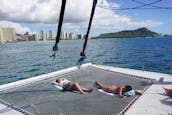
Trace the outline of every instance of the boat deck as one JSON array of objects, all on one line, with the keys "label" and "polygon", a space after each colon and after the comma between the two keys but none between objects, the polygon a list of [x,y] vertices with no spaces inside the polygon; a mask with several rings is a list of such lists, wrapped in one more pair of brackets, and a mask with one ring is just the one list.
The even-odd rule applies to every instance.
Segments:
[{"label": "boat deck", "polygon": [[[86,66],[88,67],[83,67],[75,69],[71,71],[65,72],[62,74],[54,74],[49,76],[51,77],[46,77],[42,78],[39,76],[42,80],[33,81],[25,80],[25,84],[21,86],[19,84],[18,86],[13,84],[9,85],[11,88],[7,90],[0,90],[0,98],[6,105],[10,104],[12,108],[16,110],[16,112],[20,112],[24,114],[48,115],[53,115],[57,114],[62,115],[86,115],[91,114],[98,115],[102,115],[109,114],[107,115],[121,114],[128,108],[129,104],[133,102],[139,97],[138,95],[124,98],[120,98],[115,96],[111,96],[104,94],[100,93],[94,83],[95,80],[98,80],[106,84],[112,85],[113,84],[120,86],[121,85],[131,85],[135,89],[140,90],[144,90],[153,84],[152,83],[151,79],[146,79],[132,75],[124,74],[117,72],[112,71],[94,66]],[[70,80],[78,82],[85,87],[89,87],[93,88],[93,93],[87,93],[86,95],[82,95],[78,92],[62,92],[52,85],[51,82],[54,78],[65,77]],[[0,113],[5,113],[9,111],[4,111],[1,108]],[[26,81],[30,81],[27,84]],[[12,86],[17,86],[13,88]]]}]

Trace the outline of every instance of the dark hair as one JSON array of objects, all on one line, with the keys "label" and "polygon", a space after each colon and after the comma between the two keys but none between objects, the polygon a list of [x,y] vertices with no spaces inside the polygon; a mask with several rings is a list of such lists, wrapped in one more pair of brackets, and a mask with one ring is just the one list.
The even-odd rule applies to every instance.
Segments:
[{"label": "dark hair", "polygon": [[59,79],[54,80],[58,83],[59,83]]},{"label": "dark hair", "polygon": [[132,87],[130,86],[125,86],[126,90],[128,91],[132,90]]}]

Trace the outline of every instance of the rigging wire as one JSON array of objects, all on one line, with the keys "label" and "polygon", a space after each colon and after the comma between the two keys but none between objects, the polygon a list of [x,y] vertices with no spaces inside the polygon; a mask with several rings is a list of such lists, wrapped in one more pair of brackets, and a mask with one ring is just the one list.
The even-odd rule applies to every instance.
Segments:
[{"label": "rigging wire", "polygon": [[62,0],[62,3],[61,8],[59,21],[57,34],[56,39],[55,46],[54,44],[53,49],[54,53],[49,57],[56,57],[56,53],[58,50],[58,44],[60,40],[61,29],[62,27],[63,20],[65,9],[66,4],[66,0]]},{"label": "rigging wire", "polygon": [[161,2],[163,0],[156,0],[156,1],[146,4],[145,4],[138,6],[132,8],[135,9],[147,6],[152,6],[150,5],[155,4]]},{"label": "rigging wire", "polygon": [[[109,6],[99,5],[95,5],[101,8],[113,10],[137,10],[135,9],[140,10],[144,10],[149,9],[147,10],[152,9],[159,9],[172,10],[172,7],[166,7],[154,6],[154,4],[156,4],[162,1],[163,0],[157,0],[150,3],[145,3],[134,0],[132,0],[133,2],[141,4],[142,5],[140,5],[133,7],[126,7],[122,8]],[[146,6],[150,6],[150,8],[145,8]]]},{"label": "rigging wire", "polygon": [[[147,4],[136,0],[130,0],[133,2],[143,5]],[[163,8],[159,6],[150,5],[149,6],[156,8]]]},{"label": "rigging wire", "polygon": [[[172,8],[172,7],[164,7],[152,5],[148,5],[151,7],[153,8],[151,9],[168,9]],[[141,2],[137,0],[130,0],[136,3],[138,3],[143,5],[147,4],[142,2]]]},{"label": "rigging wire", "polygon": [[113,7],[103,6],[98,5],[96,6],[104,9],[115,10],[164,10],[162,9],[167,10],[172,10],[172,7],[168,7],[156,8],[134,8],[130,7],[124,8],[116,8],[118,7],[114,8],[116,7],[111,8]]}]

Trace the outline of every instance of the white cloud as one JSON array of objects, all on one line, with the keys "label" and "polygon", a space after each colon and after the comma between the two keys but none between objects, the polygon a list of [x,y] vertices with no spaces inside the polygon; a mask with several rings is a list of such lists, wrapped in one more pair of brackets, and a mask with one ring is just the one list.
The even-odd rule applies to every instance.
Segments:
[{"label": "white cloud", "polygon": [[[0,21],[2,20],[6,20],[10,22],[17,22],[13,24],[16,25],[22,22],[27,23],[31,23],[53,25],[58,23],[58,19],[61,5],[61,0],[1,0],[0,9]],[[119,15],[113,11],[109,10],[98,7],[96,9],[93,25],[94,28],[115,28],[136,27],[150,27],[159,25],[164,24],[161,22],[157,22],[152,20],[140,21],[135,21],[127,16],[123,15]],[[83,28],[87,27],[89,19],[90,11],[91,13],[92,0],[67,0],[67,4],[65,13],[64,22],[64,27],[69,28]],[[121,6],[115,3],[110,3],[106,1],[108,0],[98,0],[98,4],[108,6],[120,7]],[[19,25],[22,27],[20,24],[17,25]]]},{"label": "white cloud", "polygon": [[[94,22],[94,26],[97,28],[124,28],[128,27],[126,28],[133,27],[151,27],[158,26],[163,24],[162,22],[150,20],[140,21],[135,21],[128,17],[129,16],[123,15],[118,15],[113,12],[113,11],[100,8],[97,8],[95,17]],[[103,12],[103,14],[99,15],[99,14]]]},{"label": "white cloud", "polygon": [[0,21],[0,27],[11,27],[15,28],[17,33],[24,34],[26,32],[30,32],[30,29],[27,27],[22,26],[21,24],[8,21]]}]

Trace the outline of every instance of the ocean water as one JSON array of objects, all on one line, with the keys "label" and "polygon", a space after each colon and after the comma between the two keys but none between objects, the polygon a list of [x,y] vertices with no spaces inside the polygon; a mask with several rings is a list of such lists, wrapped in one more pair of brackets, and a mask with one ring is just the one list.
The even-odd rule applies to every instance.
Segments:
[{"label": "ocean water", "polygon": [[[59,49],[57,57],[53,58],[49,57],[53,53],[52,48],[54,44],[54,41],[29,42],[9,43],[0,44],[0,85],[19,80],[24,79],[51,72],[59,70],[76,65],[77,61],[80,57],[79,55],[82,50],[82,48],[84,41],[82,40],[61,40],[59,44]],[[92,61],[93,63],[112,66],[117,67],[122,67],[141,70],[144,66],[144,70],[165,73],[170,73],[172,66],[172,38],[136,38],[138,39],[132,38],[126,38],[124,39],[103,39],[89,40],[86,51],[87,58],[86,58],[85,62],[89,62]]]}]

